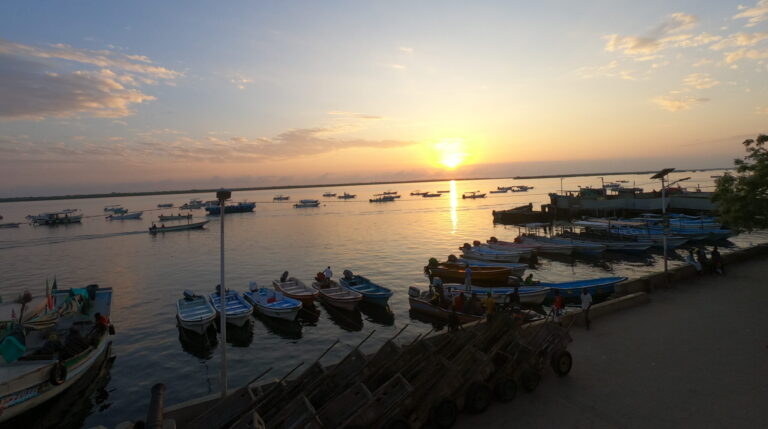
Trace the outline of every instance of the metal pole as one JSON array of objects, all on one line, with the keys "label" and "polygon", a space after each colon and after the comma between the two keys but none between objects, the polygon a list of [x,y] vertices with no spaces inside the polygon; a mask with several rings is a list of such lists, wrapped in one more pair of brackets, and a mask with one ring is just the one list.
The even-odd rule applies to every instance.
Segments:
[{"label": "metal pole", "polygon": [[226,304],[225,267],[225,244],[224,237],[225,205],[226,200],[231,196],[231,192],[223,190],[216,193],[219,201],[220,213],[220,288],[219,292],[220,296],[220,338],[222,354],[221,375],[221,384],[222,388],[221,393],[222,398],[226,397],[227,391],[227,371],[226,348]]},{"label": "metal pole", "polygon": [[560,180],[561,184],[561,195],[564,195],[563,188],[563,179],[561,176]]},{"label": "metal pole", "polygon": [[668,281],[668,262],[667,258],[668,254],[667,245],[667,228],[665,202],[665,192],[666,190],[664,182],[664,177],[662,177],[662,190],[661,194],[662,212],[663,240],[662,238],[664,265],[665,281]]}]

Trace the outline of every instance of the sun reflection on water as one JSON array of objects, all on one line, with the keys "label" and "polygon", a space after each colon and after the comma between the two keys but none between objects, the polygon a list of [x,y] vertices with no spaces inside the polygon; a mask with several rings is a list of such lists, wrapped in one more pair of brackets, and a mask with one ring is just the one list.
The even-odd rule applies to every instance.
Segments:
[{"label": "sun reflection on water", "polygon": [[450,192],[449,196],[450,200],[450,212],[452,224],[452,229],[451,233],[455,234],[457,230],[458,219],[457,214],[457,208],[458,202],[456,188],[456,184],[454,180],[450,180]]}]

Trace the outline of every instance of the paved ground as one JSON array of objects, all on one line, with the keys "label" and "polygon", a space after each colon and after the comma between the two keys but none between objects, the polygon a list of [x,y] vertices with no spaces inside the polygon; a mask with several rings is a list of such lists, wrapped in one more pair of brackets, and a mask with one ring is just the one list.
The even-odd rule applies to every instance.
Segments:
[{"label": "paved ground", "polygon": [[478,415],[460,415],[457,427],[475,429],[488,427],[559,428],[768,428],[768,259],[762,259],[728,267],[727,277],[705,276],[675,287],[655,292],[651,297],[651,303],[609,315],[594,321],[591,332],[575,327],[570,350],[574,358],[574,367],[568,376],[560,379],[548,369],[537,390],[529,395],[520,389],[517,398],[507,404],[493,403],[485,413]]}]

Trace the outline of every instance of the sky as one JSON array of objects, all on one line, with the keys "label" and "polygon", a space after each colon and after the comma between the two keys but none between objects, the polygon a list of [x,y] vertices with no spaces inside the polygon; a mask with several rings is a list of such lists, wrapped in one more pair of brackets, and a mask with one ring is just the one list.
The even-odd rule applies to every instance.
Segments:
[{"label": "sky", "polygon": [[741,141],[768,132],[768,0],[732,1],[441,1],[161,1],[6,1],[0,3],[0,197],[178,189],[481,177],[694,168],[730,167],[744,152]]}]

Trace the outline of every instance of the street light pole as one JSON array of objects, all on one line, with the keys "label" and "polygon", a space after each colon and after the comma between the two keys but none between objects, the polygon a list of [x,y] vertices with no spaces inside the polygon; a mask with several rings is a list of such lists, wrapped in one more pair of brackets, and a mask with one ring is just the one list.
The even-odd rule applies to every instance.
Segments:
[{"label": "street light pole", "polygon": [[221,394],[222,399],[226,397],[227,391],[227,371],[226,348],[226,304],[225,267],[224,223],[225,217],[225,203],[231,196],[231,191],[222,189],[215,194],[219,202],[220,214],[220,287],[219,291],[220,307],[220,341],[222,353],[221,380],[222,389]]}]

